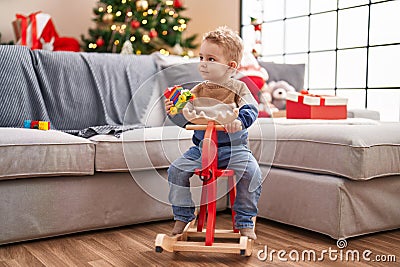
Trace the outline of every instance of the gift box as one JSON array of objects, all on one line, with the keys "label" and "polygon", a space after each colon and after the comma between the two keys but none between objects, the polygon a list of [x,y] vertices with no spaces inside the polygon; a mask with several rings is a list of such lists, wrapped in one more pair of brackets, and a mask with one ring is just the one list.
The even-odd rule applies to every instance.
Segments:
[{"label": "gift box", "polygon": [[30,47],[32,50],[37,49],[42,49],[56,51],[80,51],[80,46],[77,39],[68,37],[59,37],[50,15],[38,11],[28,15],[16,14],[16,19],[13,23],[14,32],[17,40],[17,44]]},{"label": "gift box", "polygon": [[286,117],[289,119],[347,119],[347,99],[341,97],[325,95],[314,95],[307,92],[288,92],[286,100]]},{"label": "gift box", "polygon": [[50,42],[52,38],[58,38],[58,35],[56,31],[50,15],[43,13],[39,11],[26,16],[21,14],[16,14],[16,22],[14,26],[14,30],[18,39],[17,44],[28,46],[32,49],[41,49],[42,47],[41,39],[46,42]]}]

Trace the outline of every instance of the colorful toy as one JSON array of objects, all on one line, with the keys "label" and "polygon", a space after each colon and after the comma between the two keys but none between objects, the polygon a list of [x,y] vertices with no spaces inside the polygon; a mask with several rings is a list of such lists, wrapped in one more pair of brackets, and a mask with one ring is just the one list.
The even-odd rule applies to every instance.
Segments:
[{"label": "colorful toy", "polygon": [[195,97],[188,89],[184,89],[183,87],[176,85],[177,86],[167,88],[164,92],[164,96],[172,101],[174,105],[170,108],[170,113],[173,115],[178,114],[176,113],[182,112],[181,111],[188,101],[192,101]]},{"label": "colorful toy", "polygon": [[42,130],[49,130],[50,128],[50,122],[46,121],[39,121],[39,129]]},{"label": "colorful toy", "polygon": [[50,130],[50,122],[46,121],[37,121],[25,120],[24,123],[24,128],[34,129],[45,130]]},{"label": "colorful toy", "polygon": [[25,120],[24,123],[24,128],[31,128],[31,120]]}]

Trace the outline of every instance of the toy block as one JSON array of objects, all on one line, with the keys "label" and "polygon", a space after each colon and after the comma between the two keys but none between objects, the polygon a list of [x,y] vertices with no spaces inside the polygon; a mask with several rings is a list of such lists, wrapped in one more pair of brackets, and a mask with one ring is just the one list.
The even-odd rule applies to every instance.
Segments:
[{"label": "toy block", "polygon": [[24,120],[24,128],[31,128],[31,120]]},{"label": "toy block", "polygon": [[170,87],[165,90],[164,92],[164,96],[169,99],[173,102],[173,107],[170,108],[170,113],[172,114],[176,114],[180,112],[187,103],[188,101],[192,101],[193,100],[195,96],[190,92],[190,90],[182,88],[181,86],[173,86],[175,87]]},{"label": "toy block", "polygon": [[50,122],[44,121],[39,121],[39,129],[42,130],[49,130],[50,128]]},{"label": "toy block", "polygon": [[30,128],[33,129],[38,129],[39,127],[39,121],[31,121],[31,123]]},{"label": "toy block", "polygon": [[24,128],[33,129],[46,130],[50,130],[50,122],[46,121],[40,121],[24,120]]}]

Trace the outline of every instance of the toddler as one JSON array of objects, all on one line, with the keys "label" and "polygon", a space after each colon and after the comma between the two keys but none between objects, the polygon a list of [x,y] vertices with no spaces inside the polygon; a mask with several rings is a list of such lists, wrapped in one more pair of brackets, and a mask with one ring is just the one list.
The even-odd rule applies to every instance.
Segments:
[{"label": "toddler", "polygon": [[[188,104],[186,108],[200,111],[204,105],[208,106],[207,117],[217,117],[218,113],[225,112],[223,108],[231,110],[235,108],[239,110],[237,118],[232,121],[219,123],[225,127],[225,132],[218,132],[218,169],[231,169],[235,171],[237,182],[237,193],[233,208],[236,213],[235,226],[240,231],[241,235],[246,236],[254,240],[257,238],[254,230],[252,218],[256,216],[258,211],[257,205],[261,191],[261,172],[258,164],[251,152],[247,147],[248,129],[256,119],[258,114],[257,103],[246,85],[240,81],[232,78],[241,60],[243,51],[243,44],[241,38],[233,31],[226,27],[220,27],[215,30],[205,34],[200,49],[200,61],[198,69],[204,81],[194,87],[191,91],[195,96],[195,100]],[[194,219],[195,206],[190,191],[190,180],[196,168],[201,169],[201,145],[205,131],[195,131],[192,138],[194,145],[179,158],[173,162],[168,170],[168,180],[170,185],[169,200],[172,205],[175,223],[172,233],[174,235],[182,233],[186,224]],[[166,98],[165,107],[170,119],[178,125],[183,127],[190,122],[181,113],[173,116],[168,112],[173,103]]]}]

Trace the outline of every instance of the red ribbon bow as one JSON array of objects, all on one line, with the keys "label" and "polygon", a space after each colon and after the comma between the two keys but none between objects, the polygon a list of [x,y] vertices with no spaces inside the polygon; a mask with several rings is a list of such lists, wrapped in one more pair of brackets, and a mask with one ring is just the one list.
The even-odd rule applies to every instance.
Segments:
[{"label": "red ribbon bow", "polygon": [[[39,42],[38,41],[37,30],[37,26],[36,15],[42,11],[38,11],[27,16],[25,16],[21,14],[16,14],[16,16],[17,20],[21,20],[21,45],[27,45],[27,29],[30,21],[31,25],[32,47],[30,48],[35,49],[39,48],[38,46]],[[29,23],[28,21],[29,18]]]}]

